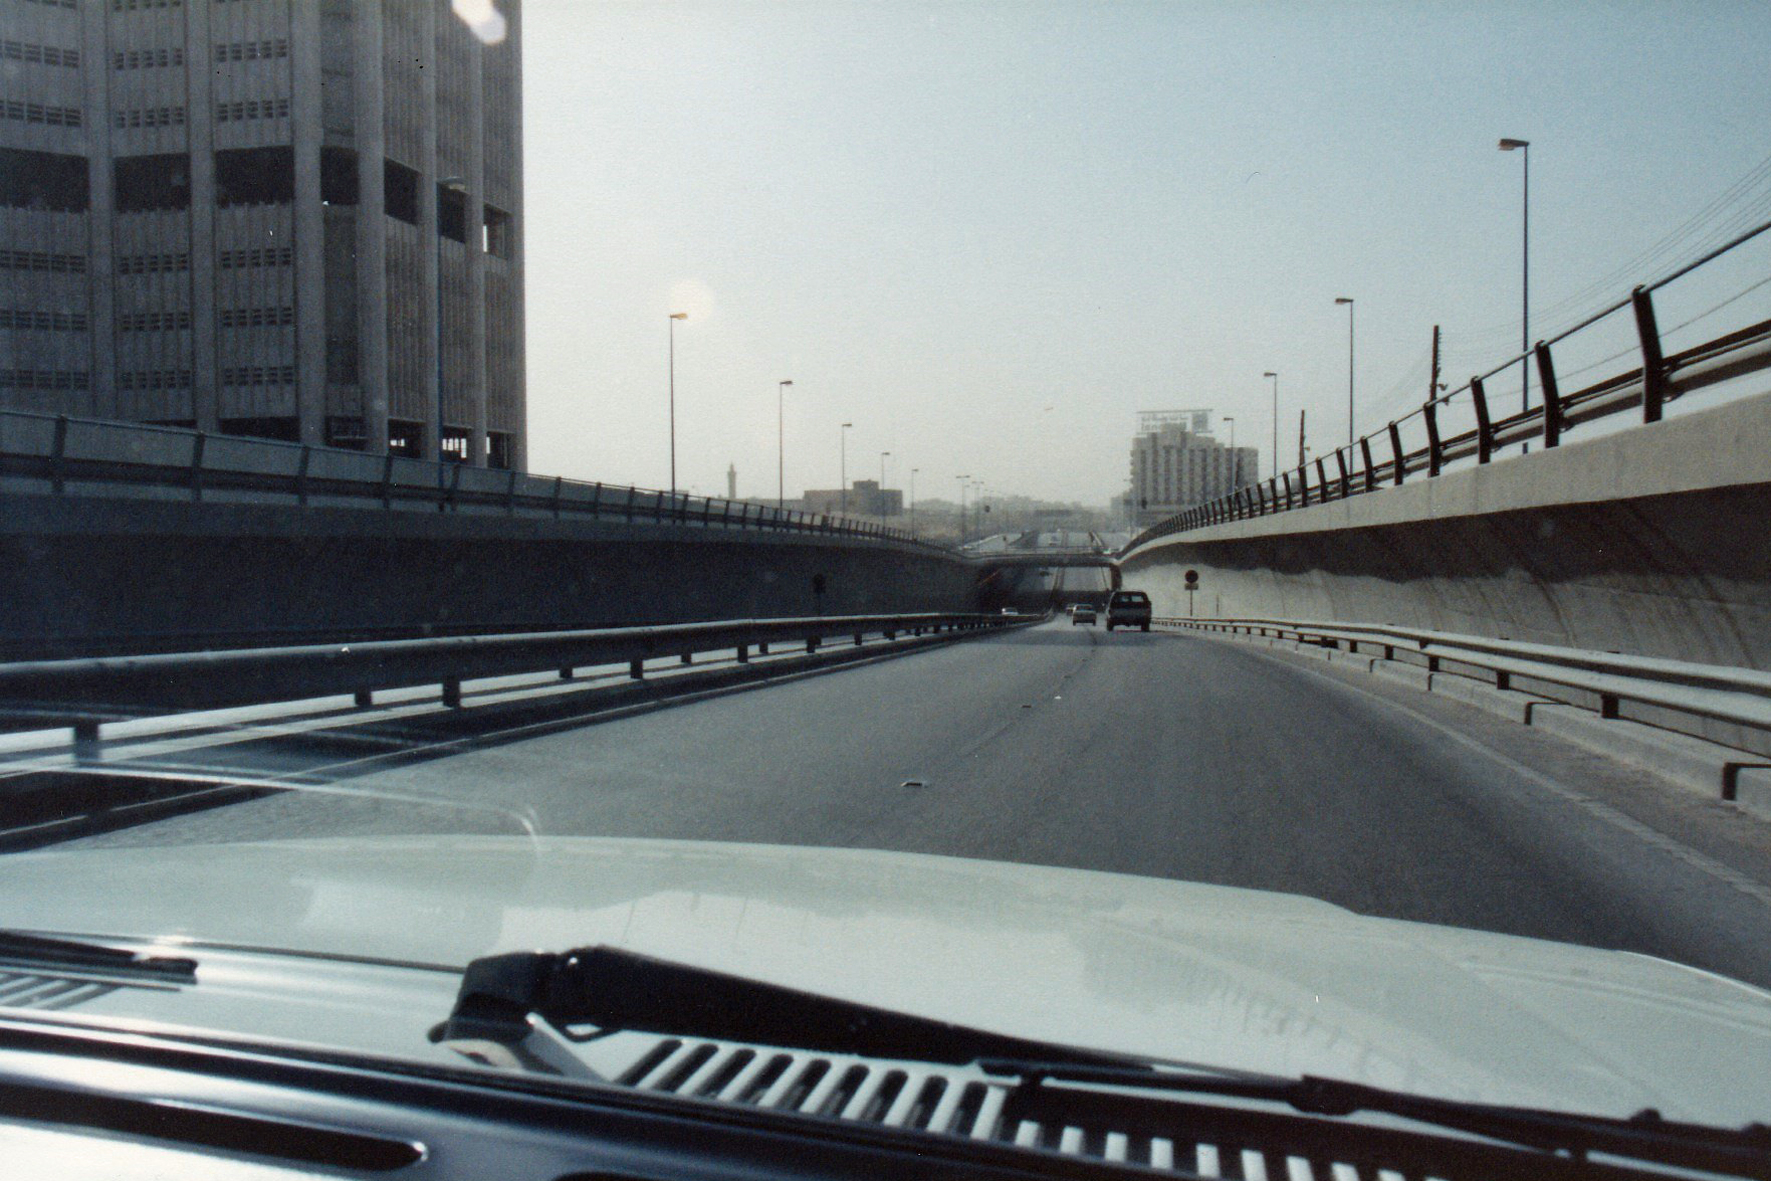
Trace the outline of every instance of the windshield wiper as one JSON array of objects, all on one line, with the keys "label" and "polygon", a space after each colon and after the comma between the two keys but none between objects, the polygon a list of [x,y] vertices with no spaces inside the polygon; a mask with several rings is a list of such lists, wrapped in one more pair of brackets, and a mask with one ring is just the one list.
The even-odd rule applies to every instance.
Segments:
[{"label": "windshield wiper", "polygon": [[987,1058],[976,1063],[987,1074],[1018,1078],[1010,1102],[1025,1101],[1048,1082],[1228,1096],[1285,1103],[1310,1115],[1345,1116],[1361,1111],[1381,1112],[1551,1153],[1618,1155],[1683,1167],[1771,1179],[1771,1126],[1755,1122],[1737,1129],[1668,1121],[1651,1107],[1622,1118],[1422,1096],[1349,1081],[1305,1075],[1294,1079],[1227,1076],[1158,1069],[1127,1069],[1052,1061]]},{"label": "windshield wiper", "polygon": [[1756,1123],[1733,1129],[1668,1121],[1650,1108],[1626,1119],[1438,1098],[1310,1075],[1295,1078],[1143,1060],[1132,1056],[1024,1039],[898,1012],[600,945],[561,953],[515,953],[485,957],[469,963],[451,1015],[434,1036],[441,1040],[484,1040],[516,1047],[532,1034],[529,1018],[537,1015],[563,1032],[573,1025],[594,1025],[600,1033],[630,1031],[711,1038],[816,1051],[954,1065],[976,1064],[986,1074],[1015,1079],[1006,1110],[1031,1103],[1050,1082],[1224,1096],[1283,1103],[1311,1115],[1343,1116],[1362,1111],[1380,1112],[1549,1153],[1606,1154],[1771,1180],[1771,1127]]},{"label": "windshield wiper", "polygon": [[516,1045],[530,1033],[528,1017],[535,1014],[558,1028],[589,1024],[603,1031],[635,1031],[705,1037],[825,1052],[963,1065],[984,1058],[1039,1059],[1046,1062],[1138,1069],[1138,1059],[983,1031],[599,945],[560,953],[512,953],[474,959],[466,969],[453,1012],[438,1032],[439,1040],[474,1039]]},{"label": "windshield wiper", "polygon": [[0,965],[23,967],[39,970],[61,970],[140,978],[162,983],[194,983],[197,964],[193,959],[150,956],[92,943],[0,930]]}]

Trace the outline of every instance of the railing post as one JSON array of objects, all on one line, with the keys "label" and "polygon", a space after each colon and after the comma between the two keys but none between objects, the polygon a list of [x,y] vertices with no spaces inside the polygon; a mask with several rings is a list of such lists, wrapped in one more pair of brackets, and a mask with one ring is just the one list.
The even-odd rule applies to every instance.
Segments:
[{"label": "railing post", "polygon": [[560,516],[563,487],[563,477],[555,476],[552,500],[552,514],[556,519]]},{"label": "railing post", "polygon": [[638,488],[629,485],[627,492],[628,493],[624,507],[625,520],[630,523],[633,521]]},{"label": "railing post", "polygon": [[592,487],[592,496],[590,500],[590,515],[594,517],[600,517],[602,508],[602,492],[604,486],[601,481],[595,481]]},{"label": "railing post", "polygon": [[309,467],[311,455],[311,446],[303,443],[301,450],[295,481],[295,488],[298,505],[305,506],[307,502],[307,486]]},{"label": "railing post", "polygon": [[51,483],[53,493],[61,495],[64,485],[64,472],[66,445],[69,421],[67,415],[57,415],[55,422],[50,461]]},{"label": "railing post", "polygon": [[193,501],[202,501],[202,464],[207,434],[199,429],[194,435],[191,461],[190,484]]},{"label": "railing post", "polygon": [[1283,509],[1288,510],[1293,507],[1293,491],[1291,477],[1291,473],[1287,471],[1275,479],[1283,479]]},{"label": "railing post", "polygon": [[1315,461],[1316,473],[1318,477],[1318,483],[1317,487],[1319,504],[1327,502],[1329,495],[1329,479],[1327,475],[1324,458],[1318,457]]},{"label": "railing post", "polygon": [[516,487],[518,475],[517,470],[513,467],[508,473],[506,499],[507,515],[514,515],[516,506]]},{"label": "railing post", "polygon": [[385,458],[382,486],[382,496],[384,509],[391,509],[391,497],[392,479],[395,457],[391,449]]},{"label": "railing post", "polygon": [[1341,498],[1345,499],[1351,496],[1351,487],[1346,448],[1336,448],[1335,456],[1340,476],[1341,492]]},{"label": "railing post", "polygon": [[1364,491],[1368,493],[1375,490],[1376,486],[1375,468],[1368,435],[1360,438],[1359,443],[1362,455],[1364,470]]},{"label": "railing post", "polygon": [[439,505],[440,509],[454,510],[459,487],[461,470],[464,464],[458,463],[453,465],[453,471],[448,488],[445,504]]},{"label": "railing post", "polygon": [[1393,465],[1393,484],[1400,485],[1404,482],[1406,467],[1406,461],[1400,437],[1399,425],[1393,420],[1388,426],[1388,433],[1392,447]]},{"label": "railing post", "polygon": [[1471,377],[1470,390],[1477,420],[1478,450],[1478,463],[1483,464],[1490,462],[1492,449],[1492,428],[1484,389],[1480,377]]},{"label": "railing post", "polygon": [[1638,286],[1632,293],[1631,298],[1642,352],[1643,408],[1643,422],[1650,423],[1660,421],[1669,386],[1655,314],[1650,294],[1645,287]]},{"label": "railing post", "polygon": [[1554,366],[1549,346],[1539,341],[1535,349],[1543,400],[1544,425],[1543,430],[1543,447],[1550,448],[1558,446],[1561,423],[1561,405]]},{"label": "railing post", "polygon": [[1422,408],[1428,435],[1428,477],[1436,477],[1440,471],[1441,449],[1436,416],[1436,408],[1439,402],[1435,399],[1427,402]]}]

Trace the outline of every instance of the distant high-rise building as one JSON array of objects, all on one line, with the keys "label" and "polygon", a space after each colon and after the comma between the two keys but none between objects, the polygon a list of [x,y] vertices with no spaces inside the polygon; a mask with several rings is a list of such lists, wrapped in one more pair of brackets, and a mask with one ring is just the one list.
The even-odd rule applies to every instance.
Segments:
[{"label": "distant high-rise building", "polygon": [[1141,412],[1131,449],[1128,514],[1137,528],[1154,524],[1185,509],[1258,481],[1258,447],[1226,447],[1211,435],[1210,410]]},{"label": "distant high-rise building", "polygon": [[737,500],[736,479],[737,475],[735,463],[729,465],[727,476],[727,500]]},{"label": "distant high-rise building", "polygon": [[6,40],[0,113],[0,406],[190,426],[201,429],[521,468],[525,461],[525,416],[519,0],[498,0],[507,35],[486,45],[440,0],[2,0]]}]

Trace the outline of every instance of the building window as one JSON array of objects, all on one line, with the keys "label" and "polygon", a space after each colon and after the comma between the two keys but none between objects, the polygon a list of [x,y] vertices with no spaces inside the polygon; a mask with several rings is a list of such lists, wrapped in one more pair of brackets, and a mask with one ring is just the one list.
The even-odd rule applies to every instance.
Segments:
[{"label": "building window", "polygon": [[284,39],[217,44],[214,48],[214,59],[216,63],[237,62],[286,58],[289,54],[289,42]]},{"label": "building window", "polygon": [[218,252],[217,261],[220,269],[237,269],[293,265],[293,247],[278,247],[280,248],[225,249]]},{"label": "building window", "polygon": [[120,110],[113,113],[114,127],[121,129],[184,126],[186,118],[186,109],[181,107],[170,107]]},{"label": "building window", "polygon": [[128,70],[174,66],[182,66],[185,60],[184,51],[181,47],[119,51],[113,55],[113,69],[118,70]]},{"label": "building window", "polygon": [[188,311],[124,313],[117,317],[117,328],[122,331],[167,331],[191,328],[191,315]]},{"label": "building window", "polygon": [[287,97],[257,100],[244,100],[216,103],[215,119],[218,123],[237,122],[267,119],[284,119],[290,116],[290,101]]},{"label": "building window", "polygon": [[238,328],[270,326],[285,326],[294,324],[294,310],[291,306],[223,309],[217,318],[221,327]]},{"label": "building window", "polygon": [[143,370],[120,372],[117,376],[117,385],[120,390],[135,391],[151,391],[189,388],[192,379],[190,370]]},{"label": "building window", "polygon": [[418,201],[419,173],[390,159],[384,161],[384,210],[386,215],[416,226],[419,220]]},{"label": "building window", "polygon": [[277,204],[291,203],[294,197],[294,153],[292,147],[265,147],[215,151],[215,179],[218,206]]},{"label": "building window", "polygon": [[506,432],[492,431],[487,434],[488,452],[487,462],[489,467],[502,470],[510,470],[514,462],[513,436]]},{"label": "building window", "polygon": [[248,366],[225,368],[220,371],[221,385],[228,386],[293,385],[296,381],[296,368],[292,365],[277,366]]},{"label": "building window", "polygon": [[189,157],[182,153],[117,158],[114,167],[117,212],[137,212],[186,209],[190,202]]},{"label": "building window", "polygon": [[460,190],[439,184],[437,188],[438,216],[438,235],[466,244],[466,226],[467,194]]},{"label": "building window", "polygon": [[116,12],[127,12],[173,9],[182,7],[182,0],[112,0],[111,11]]},{"label": "building window", "polygon": [[72,68],[78,68],[80,61],[79,51],[35,44],[4,38],[0,43],[0,56],[6,59]]},{"label": "building window", "polygon": [[189,269],[189,254],[185,252],[117,256],[115,260],[115,272],[120,275],[131,275],[155,273],[182,272]]},{"label": "building window", "polygon": [[0,100],[0,117],[13,121],[51,126],[80,127],[84,124],[80,108],[11,100]]},{"label": "building window", "polygon": [[70,312],[56,312],[34,309],[0,309],[0,329],[38,330],[43,331],[83,331],[90,327],[86,313]]},{"label": "building window", "polygon": [[[86,273],[86,258],[80,255],[0,249],[0,269],[55,273]],[[0,165],[4,165],[4,160],[0,158]]]},{"label": "building window", "polygon": [[298,419],[291,417],[266,417],[262,418],[245,418],[223,419],[218,422],[220,433],[291,442],[296,442],[300,439]]},{"label": "building window", "polygon": [[324,445],[329,447],[356,450],[360,451],[365,449],[367,441],[365,425],[361,418],[353,417],[330,416],[325,419],[324,428]]},{"label": "building window", "polygon": [[0,148],[0,205],[18,208],[82,213],[89,208],[88,164],[83,156]]},{"label": "building window", "polygon": [[89,375],[87,371],[16,369],[0,369],[0,389],[10,389],[36,391],[84,390],[89,388]]},{"label": "building window", "polygon": [[354,206],[358,203],[358,177],[357,154],[350,149],[335,147],[321,147],[321,197],[323,205]]},{"label": "building window", "polygon": [[514,256],[514,222],[510,213],[487,204],[484,208],[484,221],[482,247],[486,254],[508,260]]},{"label": "building window", "polygon": [[389,439],[389,454],[418,458],[423,456],[424,423],[407,420],[389,419],[388,425]]}]

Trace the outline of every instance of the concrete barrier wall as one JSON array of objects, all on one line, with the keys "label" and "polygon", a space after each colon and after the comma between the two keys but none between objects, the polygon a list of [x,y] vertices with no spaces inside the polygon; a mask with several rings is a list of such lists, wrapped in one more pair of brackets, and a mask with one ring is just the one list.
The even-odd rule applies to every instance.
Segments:
[{"label": "concrete barrier wall", "polygon": [[588,627],[755,617],[984,609],[977,564],[911,545],[775,532],[238,503],[201,503],[20,494],[0,496],[0,645],[10,658],[178,646],[183,637],[258,635],[273,627],[293,640],[311,634],[432,634],[459,630]]},{"label": "concrete barrier wall", "polygon": [[1293,512],[1190,531],[1139,547],[1121,560],[1125,585],[1150,592],[1158,614],[1186,616],[1185,570],[1199,571],[1193,610],[1201,617],[1266,617],[1381,623],[1758,668],[1771,668],[1771,393],[1668,421]]}]

